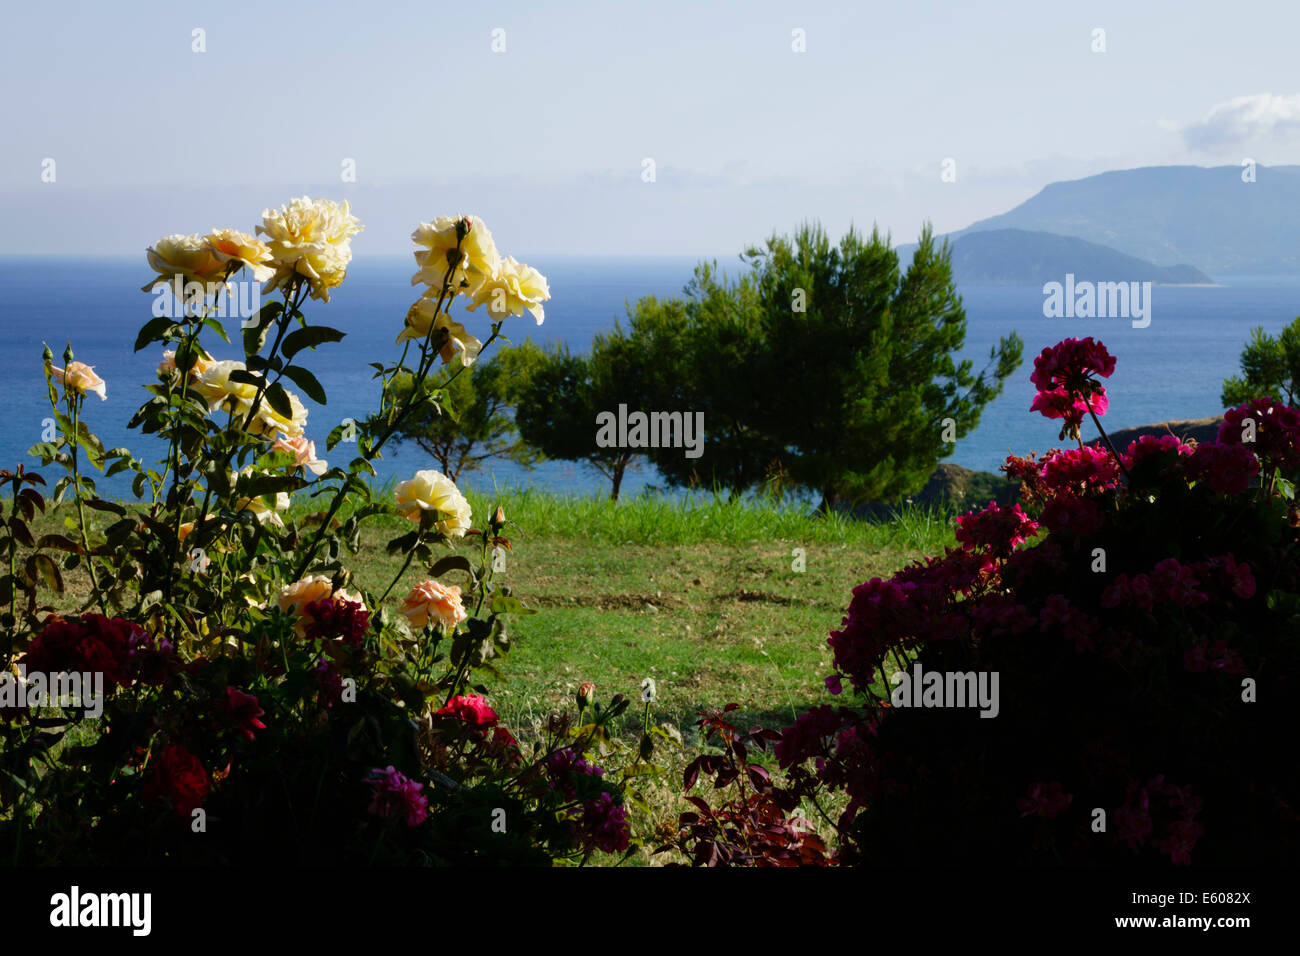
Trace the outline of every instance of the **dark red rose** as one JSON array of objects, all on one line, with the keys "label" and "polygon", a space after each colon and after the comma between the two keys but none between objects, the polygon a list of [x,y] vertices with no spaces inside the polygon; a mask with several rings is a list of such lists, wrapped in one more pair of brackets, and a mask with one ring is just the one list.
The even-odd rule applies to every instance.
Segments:
[{"label": "dark red rose", "polygon": [[473,694],[454,697],[449,701],[447,705],[435,712],[435,716],[454,716],[470,726],[479,727],[485,727],[493,725],[497,722],[498,716],[482,697]]},{"label": "dark red rose", "polygon": [[232,686],[227,686],[224,700],[218,703],[218,708],[227,713],[239,727],[242,734],[247,740],[254,740],[254,729],[266,729],[266,725],[259,719],[265,715],[256,696],[244,692]]},{"label": "dark red rose", "polygon": [[170,798],[177,816],[188,819],[195,808],[199,807],[210,789],[209,778],[201,762],[184,747],[177,745],[167,745],[153,761],[153,772],[143,791],[143,799],[148,803],[160,797]]}]

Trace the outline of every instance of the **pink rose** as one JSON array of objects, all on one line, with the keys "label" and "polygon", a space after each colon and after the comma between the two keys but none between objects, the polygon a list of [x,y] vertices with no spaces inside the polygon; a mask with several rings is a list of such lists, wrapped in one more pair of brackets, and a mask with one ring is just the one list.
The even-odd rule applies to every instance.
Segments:
[{"label": "pink rose", "polygon": [[426,580],[416,585],[405,599],[402,612],[407,616],[413,629],[423,629],[431,620],[450,630],[468,618],[464,609],[459,586],[445,586],[434,580]]}]

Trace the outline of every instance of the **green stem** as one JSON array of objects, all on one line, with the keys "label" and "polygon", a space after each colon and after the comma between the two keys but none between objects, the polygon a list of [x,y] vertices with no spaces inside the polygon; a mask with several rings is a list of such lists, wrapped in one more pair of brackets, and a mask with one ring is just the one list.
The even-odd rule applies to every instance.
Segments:
[{"label": "green stem", "polygon": [[86,555],[86,565],[92,584],[92,596],[86,607],[98,602],[102,613],[106,613],[95,566],[90,550],[85,512],[82,497],[78,466],[80,400],[72,388],[65,386],[65,393],[68,403],[72,423],[71,450],[70,454],[74,493],[78,514],[81,543]]},{"label": "green stem", "polygon": [[[396,576],[383,593],[378,602],[381,606],[388,597],[392,590],[401,579],[409,568],[415,555],[415,547],[419,545],[420,541],[418,536],[415,544],[408,552],[405,561]],[[378,619],[378,615],[376,615],[376,620]]]},{"label": "green stem", "polygon": [[[275,356],[288,330],[289,323],[299,309],[308,289],[307,284],[299,281],[296,287],[287,288],[285,294],[286,307],[278,324],[277,336],[267,357],[268,365]],[[274,380],[269,381],[264,371],[261,376],[261,380],[248,414],[242,426],[242,431],[247,431],[255,418],[266,390],[273,384],[277,383],[284,376],[285,362],[277,373]],[[294,301],[291,306],[289,300],[292,293]]]},{"label": "green stem", "polygon": [[[180,530],[183,523],[184,509],[181,501],[180,488],[182,480],[180,458],[181,421],[174,421],[169,463],[174,462],[172,487],[168,497],[175,511],[174,542],[167,580],[167,601],[169,605],[173,602],[176,585],[180,578],[181,543]],[[192,357],[202,328],[203,317],[196,317],[191,329],[182,344],[185,354]],[[189,386],[190,370],[186,369],[180,372],[181,385],[179,415],[184,413],[189,396]],[[179,619],[173,613],[173,619],[179,628]],[[173,629],[173,641],[178,637]],[[178,358],[182,354],[178,348]],[[200,547],[196,541],[195,548]]]},{"label": "green stem", "polygon": [[[0,666],[7,670],[16,640],[17,632],[16,600],[17,592],[16,559],[17,539],[11,534],[9,538],[9,566],[11,598],[10,603],[10,615],[11,621],[9,635],[3,656],[0,656]],[[11,517],[12,521],[20,520],[18,516],[18,496],[20,488],[20,477],[16,472],[12,479],[13,491]]]},{"label": "green stem", "polygon": [[[430,348],[436,322],[436,316],[442,312],[444,302],[448,301],[450,282],[455,267],[450,264],[444,276],[443,284],[435,309],[435,318],[430,323],[430,329],[421,346],[422,351],[421,360],[413,379],[411,392],[404,401],[401,408],[375,443],[368,446],[366,454],[360,456],[368,463],[376,458],[384,445],[400,426],[413,406],[415,397],[427,374],[437,353]],[[333,500],[324,520],[305,551],[302,559],[293,576],[295,580],[301,579],[314,559],[330,523],[341,508],[351,486],[351,474],[340,487]],[[494,325],[492,334],[480,351],[481,355],[499,334],[501,321]],[[448,381],[448,385],[466,367],[462,365]]]},{"label": "green stem", "polygon": [[1098,417],[1093,411],[1086,400],[1084,403],[1100,435],[1126,479],[1130,478],[1129,474],[1119,454],[1116,450],[1102,427]]},{"label": "green stem", "polygon": [[[275,356],[287,332],[288,323],[302,303],[307,286],[303,283],[299,282],[285,288],[283,295],[285,308],[281,315],[277,336],[268,357],[268,362]],[[202,547],[205,540],[206,528],[206,520],[212,496],[212,486],[209,480],[196,523],[196,547]],[[265,390],[269,385],[263,373],[261,384],[250,407],[249,413],[240,430],[246,432],[257,413]],[[220,467],[227,470],[238,448],[233,445],[226,453]],[[227,422],[226,430],[228,434],[234,422],[233,412]],[[284,374],[282,369],[275,382]]]}]

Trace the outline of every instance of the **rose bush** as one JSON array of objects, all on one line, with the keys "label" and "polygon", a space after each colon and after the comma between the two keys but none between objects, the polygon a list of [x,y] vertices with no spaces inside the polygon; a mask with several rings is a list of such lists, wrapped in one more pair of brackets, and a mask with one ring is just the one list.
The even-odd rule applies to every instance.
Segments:
[{"label": "rose bush", "polygon": [[[456,484],[435,471],[419,471],[388,503],[371,498],[372,464],[409,415],[447,408],[447,390],[430,384],[436,363],[459,376],[498,338],[503,322],[529,308],[540,322],[548,288],[540,273],[499,254],[488,228],[477,217],[442,217],[415,229],[418,300],[397,332],[398,359],[374,364],[379,408],[329,431],[324,454],[352,453],[345,465],[320,458],[305,404],[289,386],[322,405],[328,396],[302,359],[345,333],[307,321],[306,298],[327,302],[346,277],[353,237],[362,227],[347,205],[303,197],[265,214],[254,235],[229,229],[159,240],[146,253],[156,276],[144,289],[172,288],[184,315],[157,315],[140,329],[134,348],[163,347],[163,359],[130,426],[164,441],[167,455],[155,463],[102,445],[83,418],[87,393],[103,397],[106,383],[67,348],[62,369],[44,352],[49,401],[59,434],[30,452],[65,474],[47,491],[41,474],[0,471],[11,504],[0,534],[2,624],[0,666],[13,674],[102,674],[107,698],[99,718],[63,700],[0,706],[0,846],[13,863],[239,862],[552,863],[630,848],[624,789],[639,755],[620,771],[594,766],[592,754],[623,760],[605,727],[627,708],[627,700],[579,701],[580,722],[559,714],[527,745],[502,724],[481,681],[512,647],[508,619],[533,612],[494,579],[490,552],[508,545],[501,508],[479,525]],[[361,587],[347,568],[368,518],[396,510],[415,526],[387,544],[404,563],[382,594]],[[215,314],[215,292],[243,272],[276,294],[242,325],[234,358],[221,354],[231,340]],[[85,576],[89,592],[78,613],[59,615],[49,602],[72,572]],[[32,535],[30,524],[51,503],[70,503],[69,534]],[[446,314],[458,299],[471,311],[485,306],[490,332],[482,343]],[[88,471],[129,475],[134,502],[104,500]],[[400,613],[390,613],[384,602],[407,575],[414,583]],[[101,533],[86,518],[92,510],[110,518]]]},{"label": "rose bush", "polygon": [[[770,835],[790,832],[801,804],[838,845],[834,860],[865,865],[1222,865],[1295,864],[1300,858],[1300,770],[1282,741],[1300,717],[1300,522],[1293,485],[1300,462],[1300,415],[1272,399],[1257,399],[1229,412],[1214,442],[1186,444],[1172,436],[1142,437],[1122,451],[1112,449],[1098,418],[1109,402],[1099,380],[1114,372],[1115,360],[1099,341],[1067,339],[1037,357],[1033,410],[1065,421],[1062,433],[1078,439],[1083,416],[1091,416],[1103,439],[1096,444],[1007,460],[1003,470],[1021,482],[1021,503],[1006,509],[992,504],[957,519],[957,547],[856,587],[841,627],[828,636],[835,669],[825,682],[832,696],[856,695],[856,705],[827,703],[799,717],[773,744],[784,783],[760,787],[744,827],[707,825],[700,812],[684,815],[675,847],[695,862],[779,863],[807,850],[785,838],[760,854],[747,853],[760,809]],[[985,719],[973,702],[945,691],[965,675],[998,675],[997,710]],[[909,689],[903,675],[938,675],[942,682]]]}]

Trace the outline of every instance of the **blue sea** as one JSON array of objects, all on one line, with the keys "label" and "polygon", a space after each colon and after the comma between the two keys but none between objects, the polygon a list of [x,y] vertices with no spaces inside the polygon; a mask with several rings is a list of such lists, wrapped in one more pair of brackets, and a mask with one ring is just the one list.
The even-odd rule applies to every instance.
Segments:
[{"label": "blue sea", "polygon": [[[1090,335],[1102,340],[1119,361],[1108,386],[1110,410],[1103,423],[1110,429],[1219,414],[1223,378],[1237,373],[1241,350],[1255,325],[1275,334],[1300,314],[1300,277],[1224,277],[1217,286],[1153,287],[1150,327],[1135,330],[1127,318],[1044,318],[1042,287],[968,286],[959,289],[969,319],[964,355],[982,369],[997,338],[1016,330],[1025,341],[1025,362],[985,411],[978,429],[958,442],[949,461],[972,469],[996,471],[1007,455],[1056,447],[1058,425],[1028,411],[1035,390],[1029,380],[1033,355],[1064,337]],[[85,418],[107,447],[127,446],[138,456],[162,457],[162,443],[124,427],[147,394],[139,386],[153,382],[161,348],[131,352],[137,329],[150,318],[153,296],[139,290],[151,274],[141,255],[127,259],[0,258],[0,380],[6,400],[0,438],[0,467],[35,463],[25,451],[39,440],[48,409],[41,370],[42,342],[48,342],[60,366],[64,344],[71,339],[77,359],[94,366],[107,383],[107,401],[89,399]],[[395,337],[415,293],[409,282],[414,268],[410,257],[357,257],[328,305],[308,300],[308,321],[346,331],[346,341],[308,353],[308,363],[328,393],[328,408],[309,402],[308,435],[323,449],[325,435],[345,417],[360,417],[374,407],[378,389],[367,363],[396,357]],[[696,260],[683,258],[536,258],[528,260],[547,276],[553,293],[540,328],[528,314],[505,327],[512,340],[565,341],[576,351],[586,351],[593,335],[626,316],[626,304],[646,295],[675,295],[689,279]],[[475,489],[525,485],[583,493],[607,492],[608,482],[588,465],[552,461],[528,470],[508,461],[462,475],[461,484]],[[432,463],[412,445],[386,449],[376,468],[380,479],[401,478]],[[217,359],[240,358],[237,317],[226,321],[234,343],[207,342]],[[661,484],[658,474],[642,465],[625,479],[625,494]],[[101,484],[101,492],[127,495],[127,483],[119,477]]]}]

